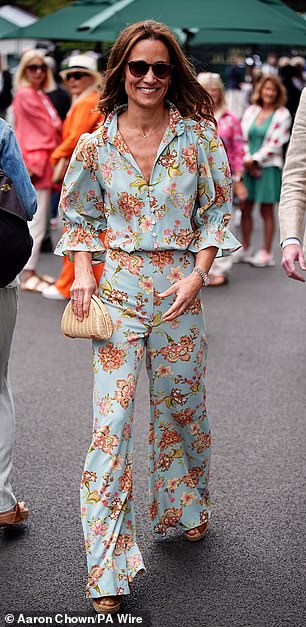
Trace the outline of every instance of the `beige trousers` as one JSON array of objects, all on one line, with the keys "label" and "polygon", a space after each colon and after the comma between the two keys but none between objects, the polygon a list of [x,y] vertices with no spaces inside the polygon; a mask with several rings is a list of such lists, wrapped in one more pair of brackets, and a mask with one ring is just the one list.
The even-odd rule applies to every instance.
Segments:
[{"label": "beige trousers", "polygon": [[10,476],[12,468],[15,430],[15,414],[12,393],[9,381],[8,372],[8,366],[12,340],[15,326],[17,310],[17,287],[13,288],[0,288],[0,318],[1,322],[0,327],[0,512],[5,512],[14,507],[16,503],[16,499],[13,493],[10,481]]}]

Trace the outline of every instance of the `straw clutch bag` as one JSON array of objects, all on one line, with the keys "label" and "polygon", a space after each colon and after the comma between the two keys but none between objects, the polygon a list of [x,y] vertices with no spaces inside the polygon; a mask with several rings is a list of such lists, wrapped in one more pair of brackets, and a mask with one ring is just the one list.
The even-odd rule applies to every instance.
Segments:
[{"label": "straw clutch bag", "polygon": [[113,332],[113,324],[110,315],[102,301],[96,296],[92,294],[89,312],[89,316],[80,322],[73,313],[71,301],[69,302],[64,311],[61,323],[61,331],[67,336],[73,338],[95,339],[102,340],[109,339]]}]

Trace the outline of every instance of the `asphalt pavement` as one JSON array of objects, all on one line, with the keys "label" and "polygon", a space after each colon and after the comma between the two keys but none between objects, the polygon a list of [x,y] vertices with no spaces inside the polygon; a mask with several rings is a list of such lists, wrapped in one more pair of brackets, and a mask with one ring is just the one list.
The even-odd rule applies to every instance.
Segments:
[{"label": "asphalt pavement", "polygon": [[[187,543],[176,530],[161,542],[153,539],[149,524],[147,486],[147,453],[148,399],[146,373],[143,368],[139,382],[136,401],[134,481],[138,539],[147,568],[147,574],[135,579],[131,596],[124,601],[122,611],[130,615],[128,625],[136,617],[141,617],[144,627],[306,627],[305,573],[306,567],[305,534],[306,350],[306,286],[286,278],[279,264],[280,252],[276,241],[275,250],[278,264],[276,268],[256,269],[244,264],[235,264],[230,283],[222,288],[205,290],[205,305],[209,347],[207,386],[208,407],[213,433],[212,469],[210,486],[213,511],[210,530],[201,543]],[[61,624],[80,624],[68,618],[81,616],[93,619],[94,613],[84,594],[86,567],[79,511],[79,482],[91,432],[91,348],[89,342],[61,337],[60,320],[64,303],[46,300],[39,295],[20,294],[18,319],[11,360],[11,373],[17,416],[17,429],[13,483],[17,497],[26,499],[32,513],[23,530],[1,530],[0,626],[20,624],[49,624],[47,617],[63,616]],[[39,269],[57,275],[61,261],[51,254],[43,254]],[[4,616],[13,614],[15,622],[5,621]]]}]

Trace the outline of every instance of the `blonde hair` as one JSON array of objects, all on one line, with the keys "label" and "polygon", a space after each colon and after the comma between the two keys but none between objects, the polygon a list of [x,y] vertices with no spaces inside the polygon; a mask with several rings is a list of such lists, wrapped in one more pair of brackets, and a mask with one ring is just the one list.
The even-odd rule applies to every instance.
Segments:
[{"label": "blonde hair", "polygon": [[215,120],[213,112],[213,101],[207,92],[198,82],[194,68],[181,49],[172,31],[164,24],[151,20],[147,20],[130,25],[124,29],[118,37],[112,48],[109,57],[98,110],[107,115],[116,107],[127,102],[123,79],[125,66],[130,53],[134,45],[140,41],[148,39],[162,41],[168,49],[173,69],[171,82],[168,90],[167,97],[178,109],[182,117],[191,117],[195,119],[206,119],[215,124]]},{"label": "blonde hair", "polygon": [[26,68],[30,65],[32,61],[36,58],[40,59],[47,67],[41,89],[46,92],[51,91],[56,87],[51,68],[49,66],[46,59],[44,54],[40,50],[36,49],[32,49],[25,52],[21,58],[20,62],[17,68],[14,81],[16,89],[27,86],[32,86],[26,76]]},{"label": "blonde hair", "polygon": [[285,88],[281,80],[278,76],[274,75],[264,75],[263,78],[256,83],[255,90],[253,95],[251,99],[253,103],[262,106],[262,90],[264,86],[267,82],[271,82],[276,89],[277,90],[277,94],[275,102],[275,109],[281,108],[286,104],[287,98],[287,93]]},{"label": "blonde hair", "polygon": [[197,77],[198,82],[203,86],[205,90],[209,91],[210,88],[215,88],[219,89],[220,96],[218,106],[221,109],[225,109],[226,105],[226,101],[225,90],[223,82],[221,78],[220,74],[211,72],[200,72]]}]

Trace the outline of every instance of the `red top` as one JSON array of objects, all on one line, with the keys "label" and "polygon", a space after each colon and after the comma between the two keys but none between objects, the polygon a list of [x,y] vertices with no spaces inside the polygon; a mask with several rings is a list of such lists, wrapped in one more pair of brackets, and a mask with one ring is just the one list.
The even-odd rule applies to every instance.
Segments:
[{"label": "red top", "polygon": [[13,103],[13,107],[15,122],[15,132],[20,145],[24,161],[29,172],[35,175],[34,185],[38,189],[50,188],[53,170],[51,165],[50,158],[53,151],[59,143],[61,139],[61,129],[62,123],[51,101],[43,91],[27,86],[18,89]]}]

